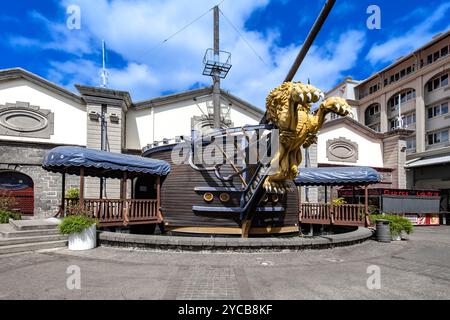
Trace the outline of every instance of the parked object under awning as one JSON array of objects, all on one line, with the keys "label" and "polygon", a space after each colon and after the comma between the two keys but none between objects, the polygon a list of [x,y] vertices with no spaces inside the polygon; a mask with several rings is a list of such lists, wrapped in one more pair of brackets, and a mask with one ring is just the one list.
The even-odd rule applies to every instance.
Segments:
[{"label": "parked object under awning", "polygon": [[296,185],[305,186],[313,186],[325,185],[329,186],[338,185],[364,185],[377,183],[381,181],[381,176],[377,171],[369,167],[325,167],[321,168],[299,168],[299,174],[294,181]]},{"label": "parked object under awning", "polygon": [[128,177],[131,178],[144,174],[149,174],[163,176],[168,174],[171,169],[170,164],[165,161],[161,160],[146,158],[138,156],[108,152],[104,151],[72,146],[61,146],[48,151],[44,157],[42,165],[44,169],[54,172],[80,175],[80,167],[84,167],[84,175],[94,177],[119,178],[123,178],[123,172],[127,172]]},{"label": "parked object under awning", "polygon": [[427,166],[444,164],[449,163],[450,163],[450,155],[447,155],[443,156],[423,158],[409,161],[405,166],[405,168],[411,168]]}]

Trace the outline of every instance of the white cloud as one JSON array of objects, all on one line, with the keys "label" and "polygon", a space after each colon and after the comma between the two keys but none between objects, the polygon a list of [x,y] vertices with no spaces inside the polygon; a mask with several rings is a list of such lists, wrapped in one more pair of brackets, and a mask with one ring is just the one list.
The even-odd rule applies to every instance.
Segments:
[{"label": "white cloud", "polygon": [[[436,32],[434,28],[437,23],[449,17],[450,3],[445,3],[440,6],[426,19],[415,27],[408,30],[401,35],[395,36],[390,38],[384,43],[373,45],[366,58],[373,64],[390,62],[416,49],[430,40]],[[447,30],[450,26],[450,25],[443,25],[438,32]],[[448,24],[448,19],[444,22]],[[413,12],[413,14],[417,14],[417,12]]]},{"label": "white cloud", "polygon": [[[147,99],[157,96],[165,91],[183,91],[195,84],[210,85],[211,79],[202,75],[202,59],[206,49],[213,46],[212,11],[161,46],[159,43],[216,4],[219,0],[203,0],[199,1],[181,0],[166,1],[160,0],[145,1],[105,0],[64,0],[63,6],[78,4],[81,9],[81,30],[68,30],[63,23],[56,24],[35,13],[35,19],[47,25],[52,41],[42,44],[42,48],[51,48],[75,54],[79,58],[66,62],[53,62],[48,75],[52,80],[70,87],[75,83],[96,85],[100,83],[99,70],[101,61],[92,61],[93,51],[100,52],[101,39],[105,39],[108,48],[121,56],[126,63],[122,69],[110,69],[110,87],[120,90],[129,90],[135,100]],[[231,52],[233,66],[228,76],[222,83],[223,88],[264,109],[264,100],[270,90],[282,82],[300,48],[293,45],[282,47],[278,46],[279,34],[275,31],[263,30],[259,32],[244,30],[245,22],[254,11],[267,5],[270,0],[257,0],[235,1],[227,0],[221,6],[221,10],[251,45],[265,63],[259,60],[245,42],[233,29],[224,18],[220,16],[221,49]],[[353,68],[364,42],[362,31],[349,30],[338,39],[331,40],[322,47],[312,47],[296,78],[303,81],[310,77],[313,84],[326,90],[342,79],[345,71]]]}]

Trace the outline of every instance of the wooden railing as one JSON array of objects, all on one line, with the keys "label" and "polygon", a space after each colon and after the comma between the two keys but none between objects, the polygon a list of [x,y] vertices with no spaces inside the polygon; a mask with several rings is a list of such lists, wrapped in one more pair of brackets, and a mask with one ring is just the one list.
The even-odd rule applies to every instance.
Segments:
[{"label": "wooden railing", "polygon": [[[158,201],[155,199],[128,199],[124,200],[118,199],[83,199],[83,206],[88,215],[98,220],[100,226],[115,226],[152,223],[159,223],[163,220],[158,205]],[[76,214],[79,207],[79,199],[65,199],[65,214]]]},{"label": "wooden railing", "polygon": [[365,226],[365,206],[360,204],[349,204],[335,205],[320,203],[303,203],[300,207],[299,219],[301,223],[310,224],[329,224],[347,226]]},{"label": "wooden railing", "polygon": [[128,218],[130,223],[134,223],[136,224],[141,223],[152,222],[157,223],[161,222],[161,217],[158,206],[157,200],[150,200],[144,199],[146,200],[136,199],[129,199],[126,200],[128,208]]}]

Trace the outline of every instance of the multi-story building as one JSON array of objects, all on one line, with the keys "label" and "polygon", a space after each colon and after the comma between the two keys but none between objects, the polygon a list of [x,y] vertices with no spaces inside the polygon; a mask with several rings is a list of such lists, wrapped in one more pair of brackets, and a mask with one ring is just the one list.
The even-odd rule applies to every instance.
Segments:
[{"label": "multi-story building", "polygon": [[407,188],[414,189],[440,189],[443,195],[442,206],[444,210],[448,210],[448,195],[450,191],[450,115],[449,111],[450,97],[449,77],[450,73],[450,31],[436,35],[430,42],[407,55],[402,57],[396,61],[380,71],[376,72],[366,80],[358,81],[347,78],[326,95],[338,95],[347,99],[354,110],[356,120],[377,132],[385,133],[398,129],[405,129],[414,131],[406,140],[406,158],[405,171]]}]

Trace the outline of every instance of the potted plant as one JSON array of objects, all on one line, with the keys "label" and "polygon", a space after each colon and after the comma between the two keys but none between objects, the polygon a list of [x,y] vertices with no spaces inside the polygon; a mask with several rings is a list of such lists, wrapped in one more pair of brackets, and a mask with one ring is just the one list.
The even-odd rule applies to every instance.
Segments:
[{"label": "potted plant", "polygon": [[68,246],[69,250],[86,250],[91,249],[96,247],[96,229],[97,221],[94,219],[84,214],[80,214],[76,215],[69,215],[64,218],[58,227],[60,233],[64,235],[68,235]]}]

